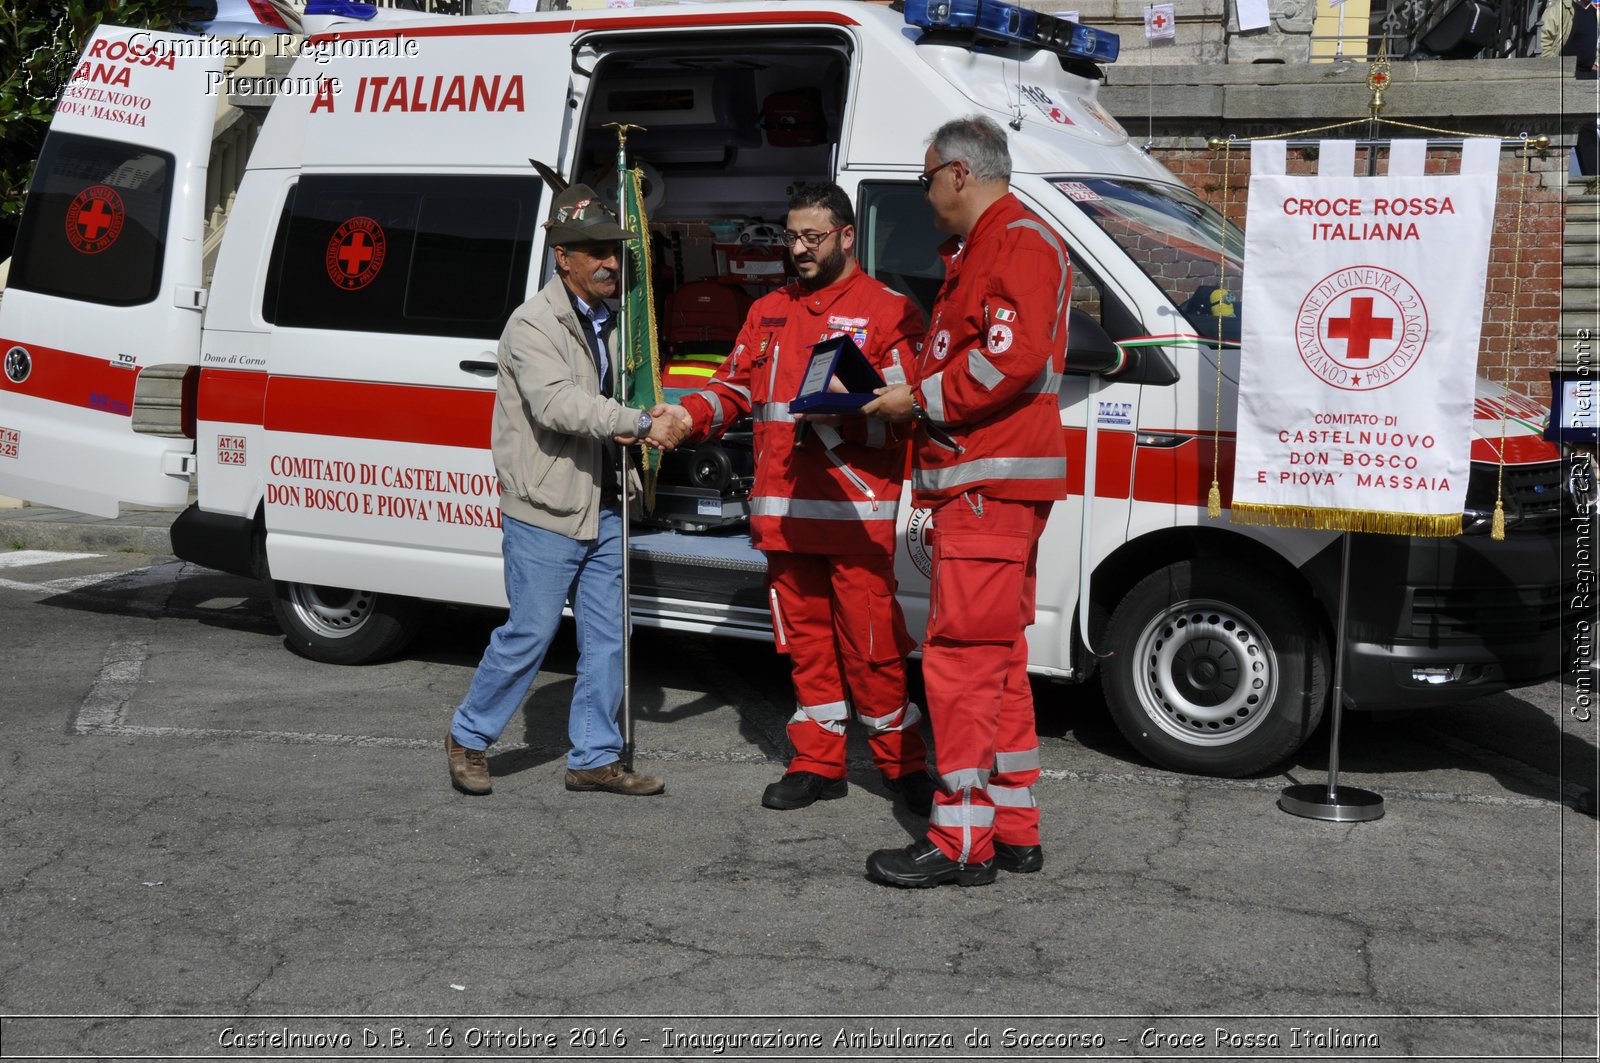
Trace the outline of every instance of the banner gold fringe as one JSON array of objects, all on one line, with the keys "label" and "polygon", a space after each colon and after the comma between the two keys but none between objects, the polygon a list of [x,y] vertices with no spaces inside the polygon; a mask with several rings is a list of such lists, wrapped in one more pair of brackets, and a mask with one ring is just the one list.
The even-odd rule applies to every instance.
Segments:
[{"label": "banner gold fringe", "polygon": [[1235,503],[1231,510],[1231,521],[1237,524],[1406,535],[1444,537],[1462,534],[1462,514],[1438,515],[1249,503]]}]

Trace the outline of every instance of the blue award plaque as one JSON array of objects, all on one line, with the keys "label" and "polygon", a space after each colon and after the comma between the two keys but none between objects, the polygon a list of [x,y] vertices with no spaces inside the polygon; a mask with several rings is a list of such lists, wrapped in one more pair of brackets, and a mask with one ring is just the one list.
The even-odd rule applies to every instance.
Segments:
[{"label": "blue award plaque", "polygon": [[[861,352],[850,336],[838,336],[823,341],[813,346],[811,357],[797,395],[789,404],[790,412],[824,415],[859,413],[861,407],[875,399],[874,390],[885,386],[883,378]],[[830,390],[830,383],[836,379],[844,391]]]}]

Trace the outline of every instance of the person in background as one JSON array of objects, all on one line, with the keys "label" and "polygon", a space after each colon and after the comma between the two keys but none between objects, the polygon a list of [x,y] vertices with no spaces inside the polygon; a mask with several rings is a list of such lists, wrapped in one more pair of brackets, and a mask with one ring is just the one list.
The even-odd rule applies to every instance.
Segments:
[{"label": "person in background", "polygon": [[[1600,50],[1600,35],[1597,31],[1597,14],[1594,0],[1549,0],[1540,27],[1540,54],[1544,56],[1574,56],[1574,79],[1582,81],[1593,81],[1600,77],[1600,66],[1597,62],[1597,54]],[[1593,177],[1597,172],[1597,156],[1600,152],[1600,140],[1597,136],[1596,117],[1590,116],[1579,126],[1575,148],[1579,174]],[[1592,112],[1596,93],[1591,90],[1588,94]]]},{"label": "person in background", "polygon": [[590,188],[573,184],[556,198],[546,229],[558,275],[512,313],[498,346],[498,382],[491,445],[501,488],[502,547],[509,618],[493,635],[446,737],[447,763],[453,786],[466,794],[487,795],[493,789],[485,751],[501,734],[534,682],[568,603],[572,608],[580,657],[570,710],[566,789],[634,795],[661,794],[663,780],[629,770],[621,762],[622,738],[617,722],[623,691],[621,508],[623,468],[637,489],[637,472],[615,444],[636,443],[669,450],[684,434],[674,419],[624,405],[610,396],[616,329],[606,300],[616,296],[623,240],[632,238]]}]

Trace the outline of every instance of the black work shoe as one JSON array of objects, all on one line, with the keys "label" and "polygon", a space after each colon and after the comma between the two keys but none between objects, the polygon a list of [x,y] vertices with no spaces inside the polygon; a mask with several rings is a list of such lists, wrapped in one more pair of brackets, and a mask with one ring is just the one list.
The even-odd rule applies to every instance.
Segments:
[{"label": "black work shoe", "polygon": [[908,810],[919,816],[926,817],[930,814],[935,790],[935,784],[925,771],[915,771],[897,778],[882,777],[885,787],[891,792],[901,795],[904,799]]},{"label": "black work shoe", "polygon": [[1026,874],[1040,871],[1043,866],[1042,845],[1024,845],[1016,846],[996,841],[994,844],[995,852],[994,864],[998,869],[1012,873]]},{"label": "black work shoe", "polygon": [[964,886],[986,885],[994,882],[997,876],[994,859],[979,863],[960,864],[947,856],[931,841],[922,839],[902,849],[884,849],[873,852],[867,859],[866,870],[867,876],[877,882],[903,888],[928,888],[951,882]]},{"label": "black work shoe", "polygon": [[829,800],[845,797],[849,783],[844,779],[829,779],[815,773],[804,771],[786,773],[779,781],[767,786],[763,793],[761,803],[766,808],[781,810],[792,810],[806,807],[819,800]]}]

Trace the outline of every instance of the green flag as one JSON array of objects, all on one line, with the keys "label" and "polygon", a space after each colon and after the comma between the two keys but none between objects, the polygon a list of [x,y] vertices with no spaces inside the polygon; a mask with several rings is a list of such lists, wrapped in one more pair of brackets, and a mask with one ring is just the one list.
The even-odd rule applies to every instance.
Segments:
[{"label": "green flag", "polygon": [[[648,222],[644,211],[640,169],[634,168],[623,171],[621,200],[623,227],[640,235],[627,243],[627,280],[624,305],[623,368],[627,401],[633,406],[649,409],[663,401],[651,271],[652,260]],[[641,461],[645,509],[654,509],[655,486],[662,452],[644,446]]]}]

